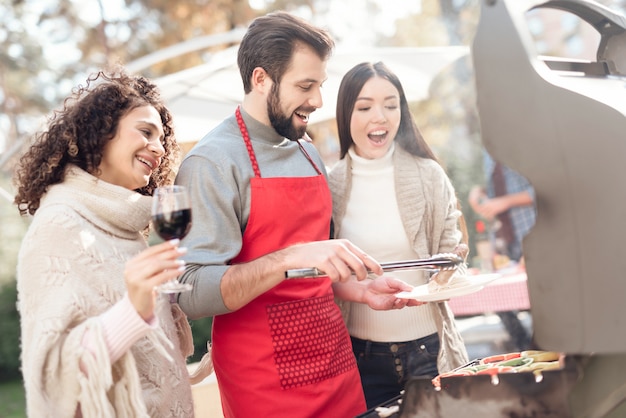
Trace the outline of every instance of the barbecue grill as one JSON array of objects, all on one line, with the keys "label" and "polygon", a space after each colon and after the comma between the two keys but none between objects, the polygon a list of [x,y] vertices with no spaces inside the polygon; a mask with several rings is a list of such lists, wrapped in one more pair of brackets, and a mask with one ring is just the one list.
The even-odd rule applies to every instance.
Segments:
[{"label": "barbecue grill", "polygon": [[[626,233],[626,21],[624,17],[597,3],[581,0],[528,1],[518,0],[482,0],[480,21],[472,50],[475,72],[477,100],[484,146],[493,157],[524,175],[535,187],[538,218],[534,228],[523,241],[535,343],[542,349],[566,353],[562,369],[545,371],[538,376],[532,373],[502,373],[493,377],[486,375],[442,378],[441,390],[437,390],[428,379],[414,379],[409,382],[403,395],[386,403],[385,407],[399,407],[399,412],[389,416],[402,418],[433,417],[626,417],[626,248],[623,244]],[[538,57],[524,17],[528,11],[541,8],[556,9],[574,14],[595,28],[601,37],[595,62]],[[362,417],[379,417],[372,409]]]}]

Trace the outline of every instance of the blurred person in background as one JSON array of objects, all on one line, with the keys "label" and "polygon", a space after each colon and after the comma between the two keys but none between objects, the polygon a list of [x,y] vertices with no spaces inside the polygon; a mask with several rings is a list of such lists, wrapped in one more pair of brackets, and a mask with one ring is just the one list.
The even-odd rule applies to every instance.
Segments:
[{"label": "blurred person in background", "polygon": [[[536,217],[536,210],[534,204],[535,194],[532,185],[520,174],[494,160],[488,153],[484,151],[484,170],[486,177],[486,186],[474,186],[469,193],[468,202],[474,211],[486,220],[489,226],[488,231],[491,236],[494,253],[506,256],[510,260],[523,265],[523,259],[522,240],[534,225]],[[531,336],[520,320],[517,311],[506,311],[497,313],[511,340],[511,350],[524,350],[531,347]]]},{"label": "blurred person in background", "polygon": [[189,325],[182,311],[165,296],[155,293],[155,286],[179,276],[185,267],[178,257],[185,252],[175,240],[148,247],[146,239],[151,215],[152,192],[157,187],[171,183],[178,150],[173,131],[171,114],[164,105],[154,84],[145,78],[126,75],[122,69],[90,75],[85,86],[79,86],[53,115],[46,130],[37,134],[34,143],[21,159],[15,175],[17,190],[15,201],[21,214],[35,215],[20,248],[17,270],[18,303],[21,320],[21,357],[28,415],[34,417],[193,417],[193,404],[184,357],[193,349]]},{"label": "blurred person in background", "polygon": [[[333,218],[336,238],[348,239],[379,261],[386,261],[425,258],[441,253],[455,252],[467,257],[467,246],[461,243],[462,233],[459,229],[460,212],[453,186],[419,131],[411,114],[403,88],[397,76],[382,63],[365,62],[355,66],[344,75],[339,88],[336,115],[340,145],[340,159],[330,172],[329,183],[333,198]],[[464,343],[456,327],[453,314],[446,301],[422,304],[396,311],[376,311],[366,305],[341,302],[369,409],[399,395],[411,377],[433,377],[467,363],[468,359]],[[421,270],[387,273],[414,286],[427,284],[430,273]],[[451,276],[455,271],[440,271],[437,276]]]}]

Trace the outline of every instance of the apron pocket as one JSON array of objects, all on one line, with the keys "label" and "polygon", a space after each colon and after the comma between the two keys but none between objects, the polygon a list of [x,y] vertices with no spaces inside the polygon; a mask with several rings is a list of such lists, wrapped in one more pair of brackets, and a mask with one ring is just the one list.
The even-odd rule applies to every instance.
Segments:
[{"label": "apron pocket", "polygon": [[291,389],[319,382],[342,374],[356,367],[356,363],[341,314],[332,295],[268,305],[266,309],[274,351],[274,358],[282,389]]}]

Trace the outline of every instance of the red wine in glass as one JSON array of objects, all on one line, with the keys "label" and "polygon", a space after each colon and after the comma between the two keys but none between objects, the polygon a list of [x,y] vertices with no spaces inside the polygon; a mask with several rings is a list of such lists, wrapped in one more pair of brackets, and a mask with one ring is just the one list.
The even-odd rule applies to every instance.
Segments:
[{"label": "red wine in glass", "polygon": [[186,236],[191,226],[191,209],[183,209],[165,213],[158,213],[153,216],[153,223],[157,234],[164,240],[181,239]]},{"label": "red wine in glass", "polygon": [[[152,209],[152,217],[153,225],[157,234],[164,240],[181,239],[188,233],[191,226],[191,210],[190,199],[187,190],[182,186],[175,185],[160,187],[154,190]],[[189,284],[184,284],[175,279],[158,286],[157,290],[163,293],[176,293],[191,290],[192,286]]]}]

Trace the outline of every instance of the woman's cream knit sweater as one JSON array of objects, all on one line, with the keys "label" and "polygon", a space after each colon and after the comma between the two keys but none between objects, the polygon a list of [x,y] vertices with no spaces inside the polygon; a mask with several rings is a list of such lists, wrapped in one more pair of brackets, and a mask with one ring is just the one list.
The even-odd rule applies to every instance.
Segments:
[{"label": "woman's cream knit sweater", "polygon": [[[18,260],[18,303],[21,320],[22,371],[26,389],[28,415],[34,417],[106,417],[192,417],[193,413],[191,391],[170,304],[165,296],[160,296],[155,311],[160,325],[137,342],[115,363],[111,364],[98,317],[122,298],[126,290],[123,275],[125,262],[148,246],[142,232],[148,226],[151,198],[102,181],[75,167],[70,167],[63,182],[49,187],[23,241]],[[87,329],[96,352],[87,351],[81,343]],[[85,373],[78,366],[82,363]]]},{"label": "woman's cream knit sweater", "polygon": [[[402,224],[414,252],[421,258],[426,258],[439,253],[452,252],[459,243],[462,235],[456,225],[461,214],[456,205],[457,201],[453,187],[441,166],[435,161],[414,156],[397,145],[392,157],[394,172],[395,193]],[[453,313],[446,302],[428,303],[432,310],[440,340],[440,351],[438,357],[438,369],[440,373],[451,370],[468,362],[468,356],[461,336],[455,325]],[[340,236],[343,221],[352,185],[351,155],[347,154],[344,158],[337,162],[329,174],[329,184],[333,200],[333,216],[335,237]],[[339,301],[345,320],[350,316],[351,303]]]}]

